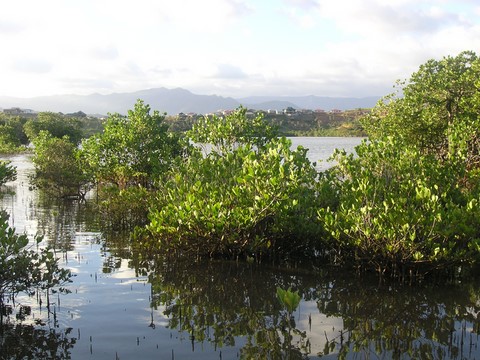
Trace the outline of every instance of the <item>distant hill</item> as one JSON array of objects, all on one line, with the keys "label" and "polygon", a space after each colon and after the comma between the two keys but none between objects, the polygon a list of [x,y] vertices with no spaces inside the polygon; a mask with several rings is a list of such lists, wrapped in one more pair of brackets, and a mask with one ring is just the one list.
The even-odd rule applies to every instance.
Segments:
[{"label": "distant hill", "polygon": [[199,95],[181,88],[172,89],[162,88],[155,88],[129,93],[114,93],[106,95],[97,94],[85,95],[60,95],[26,98],[0,97],[0,108],[18,107],[38,111],[49,111],[67,113],[81,111],[88,114],[105,114],[118,112],[125,115],[128,109],[132,109],[137,99],[142,99],[154,109],[172,115],[182,112],[187,113],[192,112],[202,114],[214,112],[218,110],[234,109],[241,105],[258,110],[276,109],[281,110],[290,106],[296,108],[329,110],[334,109],[342,110],[373,107],[380,97],[354,98],[326,97],[311,96],[295,97],[256,96],[237,99],[215,95]]}]

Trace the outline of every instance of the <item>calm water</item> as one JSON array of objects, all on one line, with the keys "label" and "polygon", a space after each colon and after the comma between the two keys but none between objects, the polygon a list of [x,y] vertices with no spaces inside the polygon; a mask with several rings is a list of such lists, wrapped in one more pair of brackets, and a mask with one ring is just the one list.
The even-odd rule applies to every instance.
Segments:
[{"label": "calm water", "polygon": [[355,147],[361,142],[363,138],[355,138],[347,137],[343,138],[335,137],[293,137],[289,139],[292,141],[292,147],[296,148],[297,146],[301,145],[309,150],[309,158],[312,162],[316,162],[318,170],[323,170],[333,165],[327,161],[332,154],[335,148],[344,149],[348,152],[353,152]]},{"label": "calm water", "polygon": [[[20,303],[32,306],[32,314],[25,320],[9,324],[0,335],[0,358],[83,359],[289,359],[315,358],[334,359],[343,356],[349,359],[471,359],[480,358],[478,331],[480,311],[480,281],[451,285],[394,286],[379,285],[377,279],[357,278],[349,274],[326,271],[312,265],[289,268],[231,262],[190,263],[142,260],[120,236],[101,234],[89,205],[95,198],[83,203],[59,203],[29,189],[27,177],[33,166],[24,155],[11,158],[19,173],[18,180],[5,186],[10,193],[3,196],[2,205],[11,215],[11,222],[18,231],[32,235],[40,233],[55,246],[64,266],[69,268],[76,275],[69,287],[72,294],[55,296],[50,312],[44,307],[38,307],[35,299],[22,298]],[[314,161],[328,157],[336,146],[351,150],[362,139],[316,138],[293,138],[294,145],[301,144],[311,150],[310,157]],[[276,286],[298,290],[303,298],[292,319],[282,310],[276,296]]]}]

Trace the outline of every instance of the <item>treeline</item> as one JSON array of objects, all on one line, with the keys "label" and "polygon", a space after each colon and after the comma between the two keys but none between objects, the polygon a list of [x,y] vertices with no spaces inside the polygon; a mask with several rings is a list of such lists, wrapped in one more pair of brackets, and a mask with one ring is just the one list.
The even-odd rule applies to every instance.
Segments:
[{"label": "treeline", "polygon": [[94,186],[99,194],[99,208],[106,226],[132,230],[132,246],[154,253],[172,253],[183,256],[264,259],[321,258],[325,264],[354,266],[402,278],[441,269],[470,269],[479,264],[480,256],[480,61],[474,52],[462,52],[459,56],[427,61],[408,81],[397,84],[398,92],[385,97],[360,121],[369,138],[356,148],[356,155],[339,150],[332,155],[337,165],[319,174],[307,156],[307,148],[292,149],[290,141],[261,115],[251,118],[242,107],[225,117],[201,117],[184,133],[170,131],[164,116],[139,100],[125,117],[115,113],[106,120],[103,131],[81,141],[80,146],[68,136],[58,137],[42,129],[33,140],[35,151],[36,184],[60,196],[82,196]]},{"label": "treeline", "polygon": [[[48,112],[41,112],[37,114],[17,115],[12,115],[0,112],[0,154],[16,153],[28,150],[28,147],[41,130],[46,130],[56,137],[68,136],[74,143],[78,143],[81,139],[86,138],[103,131],[105,122],[103,118],[88,116],[80,111],[76,113],[67,114]],[[358,109],[339,112],[327,112],[301,111],[290,114],[270,114],[264,111],[246,111],[246,117],[252,118],[261,115],[268,124],[277,128],[279,135],[290,136],[367,136],[359,120],[370,110],[364,109]],[[164,114],[164,122],[168,127],[169,131],[181,133],[191,130],[195,123],[205,116],[198,114],[187,115],[183,114],[173,116]]]},{"label": "treeline", "polygon": [[[265,122],[277,128],[280,135],[287,136],[338,136],[342,137],[349,136],[367,136],[360,121],[360,119],[369,113],[370,109],[356,109],[343,111],[301,110],[297,110],[289,108],[287,113],[283,112],[279,113],[260,110],[246,110],[246,116],[250,118],[258,116],[263,116]],[[205,116],[197,114],[180,114],[175,116],[166,116],[165,121],[170,127],[171,131],[185,132],[191,130],[198,119]],[[224,116],[224,114],[220,114],[217,116]]]},{"label": "treeline", "polygon": [[46,131],[55,137],[60,137],[67,136],[73,143],[78,144],[82,139],[90,136],[103,130],[103,122],[100,118],[86,116],[84,113],[80,112],[72,114],[65,114],[49,112],[41,112],[34,115],[28,113],[28,116],[16,115],[11,115],[0,112],[0,153],[5,154],[16,153],[24,151],[28,151],[29,146],[41,131]]}]

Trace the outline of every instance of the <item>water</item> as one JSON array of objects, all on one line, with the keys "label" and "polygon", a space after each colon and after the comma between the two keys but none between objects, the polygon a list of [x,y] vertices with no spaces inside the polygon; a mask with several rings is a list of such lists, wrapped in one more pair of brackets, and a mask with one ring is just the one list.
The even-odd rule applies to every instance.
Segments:
[{"label": "water", "polygon": [[[344,356],[349,359],[385,358],[414,359],[480,359],[478,332],[480,309],[480,287],[474,282],[409,286],[380,285],[376,278],[354,276],[305,264],[290,268],[222,261],[194,263],[174,262],[159,259],[147,261],[137,255],[121,236],[102,234],[90,208],[93,198],[84,203],[54,201],[29,188],[27,175],[33,168],[26,156],[14,156],[13,163],[18,167],[19,178],[7,186],[9,193],[2,198],[2,205],[11,215],[11,222],[19,232],[25,232],[31,236],[39,232],[55,246],[64,266],[72,270],[75,275],[68,295],[54,295],[50,311],[37,305],[35,299],[21,298],[22,304],[32,306],[32,314],[23,321],[13,321],[0,332],[0,358],[81,359],[282,359],[318,358],[333,359]],[[362,139],[324,138],[293,138],[293,145],[301,144],[311,149],[310,158],[314,161],[328,157],[336,146],[351,150]],[[292,319],[281,307],[276,297],[276,287],[297,289],[303,298]]]},{"label": "water", "polygon": [[335,148],[340,149],[344,149],[348,152],[353,152],[356,145],[359,145],[364,138],[356,137],[293,137],[289,139],[292,141],[292,147],[295,148],[300,145],[308,149],[308,155],[310,160],[317,163],[316,169],[324,170],[332,165],[328,160]]}]

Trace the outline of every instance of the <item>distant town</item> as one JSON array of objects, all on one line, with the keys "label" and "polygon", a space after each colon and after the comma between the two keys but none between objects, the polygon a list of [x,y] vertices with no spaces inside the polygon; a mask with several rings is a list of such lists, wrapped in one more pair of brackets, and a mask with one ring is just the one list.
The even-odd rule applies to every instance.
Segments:
[{"label": "distant town", "polygon": [[[322,109],[298,109],[289,106],[284,109],[272,109],[264,110],[246,109],[246,116],[252,118],[259,115],[263,115],[268,122],[279,127],[281,134],[291,136],[301,135],[308,136],[364,136],[363,129],[359,121],[360,118],[368,114],[371,109],[360,109],[346,110],[334,109],[326,111]],[[231,109],[201,114],[191,112],[185,113],[181,112],[176,115],[165,115],[165,122],[169,124],[172,131],[186,131],[190,129],[199,117],[207,116],[208,117],[214,116],[221,117],[228,115],[235,110]],[[1,109],[0,110],[7,117],[35,118],[39,112],[34,110],[17,107]],[[100,122],[107,118],[107,115],[97,114],[87,114],[82,111],[64,114],[58,113],[67,118],[97,118]]]},{"label": "distant town", "polygon": [[18,116],[34,116],[38,113],[36,111],[29,109],[24,109],[17,107],[12,107],[14,108],[4,109],[2,111],[5,115]]},{"label": "distant town", "polygon": [[[320,109],[296,109],[291,106],[281,110],[274,109],[262,110],[247,109],[246,116],[252,118],[259,115],[263,115],[268,122],[279,127],[281,133],[285,135],[296,136],[365,136],[359,120],[370,112],[370,109],[362,109],[346,110],[334,109],[327,111]],[[220,110],[216,112],[204,114],[188,113],[180,113],[175,116],[167,116],[166,121],[170,123],[172,130],[179,131],[189,130],[199,116],[215,116],[222,117],[229,114],[234,110]]]}]

